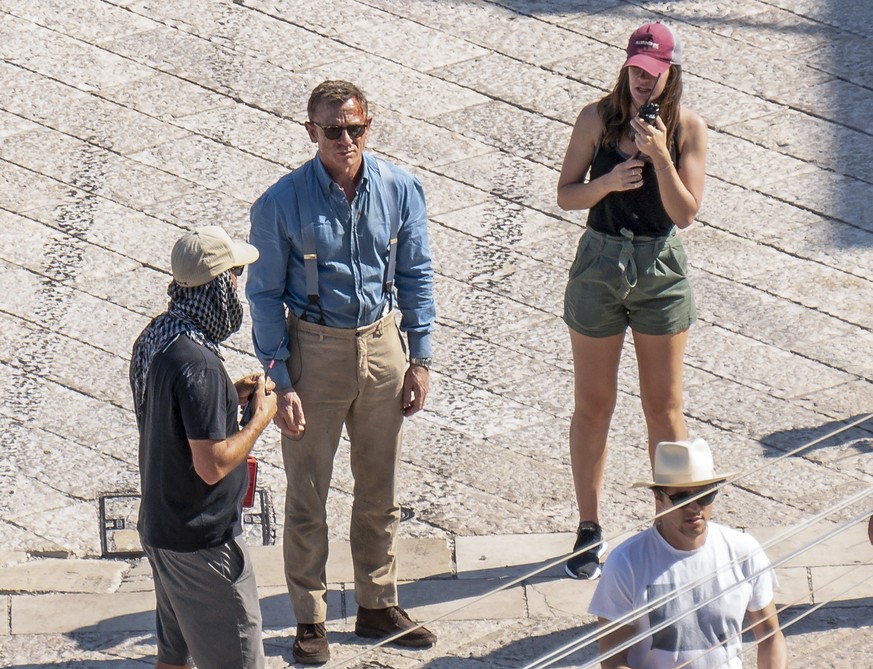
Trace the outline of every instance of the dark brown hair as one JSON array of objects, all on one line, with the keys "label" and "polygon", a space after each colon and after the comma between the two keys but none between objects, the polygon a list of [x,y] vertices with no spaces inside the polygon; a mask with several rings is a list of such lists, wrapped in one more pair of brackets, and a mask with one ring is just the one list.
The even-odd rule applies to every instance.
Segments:
[{"label": "dark brown hair", "polygon": [[359,101],[366,117],[368,112],[367,100],[362,90],[352,83],[341,80],[326,80],[318,85],[312,92],[308,101],[307,110],[309,120],[313,122],[315,113],[319,105],[324,102],[333,103],[343,103],[352,98]]},{"label": "dark brown hair", "polygon": [[[615,148],[629,127],[632,111],[628,68],[622,68],[613,89],[597,103],[597,108],[604,125],[604,144]],[[682,91],[681,66],[674,64],[670,66],[668,79],[664,90],[657,102],[660,106],[659,115],[666,126],[667,146],[670,150],[676,138],[679,121],[680,101]]]}]

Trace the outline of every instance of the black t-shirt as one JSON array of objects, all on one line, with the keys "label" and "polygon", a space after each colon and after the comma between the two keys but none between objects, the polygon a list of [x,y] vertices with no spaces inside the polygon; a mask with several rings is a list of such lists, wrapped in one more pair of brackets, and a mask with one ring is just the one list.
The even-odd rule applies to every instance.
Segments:
[{"label": "black t-shirt", "polygon": [[[646,161],[642,169],[643,184],[640,188],[624,191],[612,191],[591,208],[587,220],[587,225],[598,232],[615,236],[621,236],[620,229],[625,227],[635,235],[650,236],[662,236],[668,234],[674,225],[663,206],[654,167],[651,162]],[[590,169],[590,176],[592,180],[610,172],[618,164],[627,160],[629,157],[602,142],[595,156]],[[671,150],[674,165],[677,161],[675,150]]]},{"label": "black t-shirt", "polygon": [[138,528],[142,541],[148,546],[184,552],[220,545],[240,533],[241,504],[248,481],[248,470],[244,462],[215,485],[208,485],[195,473],[188,439],[222,440],[238,432],[237,418],[239,405],[238,394],[221,361],[213,352],[182,334],[166,351],[156,355],[149,368],[146,384],[143,418],[141,422],[139,458],[142,496]]}]

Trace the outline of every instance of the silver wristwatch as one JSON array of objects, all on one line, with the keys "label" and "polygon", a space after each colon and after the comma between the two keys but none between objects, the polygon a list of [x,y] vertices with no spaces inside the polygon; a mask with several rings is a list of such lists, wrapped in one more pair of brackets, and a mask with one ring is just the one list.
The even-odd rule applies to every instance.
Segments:
[{"label": "silver wristwatch", "polygon": [[411,365],[419,366],[429,370],[431,366],[432,362],[432,357],[413,357],[409,359]]}]

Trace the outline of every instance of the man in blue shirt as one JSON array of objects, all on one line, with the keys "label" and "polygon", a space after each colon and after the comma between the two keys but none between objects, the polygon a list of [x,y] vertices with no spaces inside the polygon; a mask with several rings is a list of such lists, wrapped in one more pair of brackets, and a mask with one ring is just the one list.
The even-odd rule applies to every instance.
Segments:
[{"label": "man in blue shirt", "polygon": [[[328,537],[325,508],[336,450],[345,424],[350,440],[350,459],[355,482],[350,534],[358,609],[355,630],[360,637],[379,638],[408,630],[395,644],[425,648],[435,644],[435,634],[414,624],[397,604],[396,535],[400,510],[395,498],[395,476],[399,458],[403,418],[422,410],[427,395],[435,307],[424,195],[418,180],[395,166],[363,152],[371,122],[365,96],[355,85],[342,81],[324,81],[313,90],[308,105],[307,133],[317,148],[316,156],[269,188],[252,206],[250,242],[259,249],[260,258],[252,267],[246,290],[252,314],[254,347],[276,385],[279,404],[276,421],[282,431],[282,448],[287,481],[284,551],[286,579],[298,624],[293,653],[299,663],[321,664],[331,657],[325,632]],[[407,336],[410,360],[408,364],[401,331]],[[403,316],[398,328],[394,308]]]}]

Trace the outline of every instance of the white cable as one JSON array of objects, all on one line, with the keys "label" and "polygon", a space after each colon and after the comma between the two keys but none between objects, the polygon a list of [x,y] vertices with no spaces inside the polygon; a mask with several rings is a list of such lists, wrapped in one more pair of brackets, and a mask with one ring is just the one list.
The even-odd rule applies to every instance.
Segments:
[{"label": "white cable", "polygon": [[[723,487],[760,471],[786,458],[796,454],[873,418],[873,412],[858,419],[819,438],[802,445],[791,451],[785,453],[755,468],[742,472],[733,478],[700,493],[684,502],[676,508],[689,504],[714,489],[719,490]],[[781,534],[761,546],[765,548],[780,542],[827,515],[846,506],[857,498],[867,496],[871,491],[866,491],[849,499],[849,501],[834,506],[815,516],[794,529]],[[602,632],[592,632],[583,637],[586,642],[577,647],[574,652],[590,642],[596,640],[620,626],[611,624],[604,627]],[[524,667],[524,669],[532,669],[540,666],[545,667],[552,663],[538,664],[555,654],[561,654],[568,646],[577,644],[578,640],[541,657]],[[621,618],[617,622],[636,619],[637,616],[633,610]],[[675,509],[670,508],[654,516],[654,521]],[[652,521],[646,521],[637,525],[633,529],[638,529],[650,525]],[[590,548],[584,547],[572,553],[569,557],[580,554]],[[658,599],[659,603],[663,603],[671,595],[666,595]],[[562,557],[549,565],[546,568],[563,561]],[[688,590],[685,588],[678,590],[676,596]],[[567,653],[560,656],[565,658]],[[696,588],[697,583],[691,585]],[[594,543],[592,547],[600,544]],[[622,534],[617,534],[614,538]]]},{"label": "white cable", "polygon": [[867,516],[867,512],[838,527],[817,540],[792,552],[776,561],[771,565],[756,572],[719,592],[696,604],[691,608],[676,615],[648,629],[642,631],[630,639],[612,648],[607,652],[600,655],[581,668],[593,667],[617,652],[626,649],[698,610],[718,600],[725,594],[731,592],[764,573],[792,559],[809,548],[825,541],[838,534]]},{"label": "white cable", "polygon": [[[748,556],[744,556],[723,565],[714,573],[705,575],[649,602],[644,606],[633,610],[624,615],[541,657],[526,665],[523,669],[543,669],[562,659],[621,627],[654,610],[660,606],[707,582],[725,570],[733,568],[741,560]],[[793,528],[761,544],[761,551],[780,542],[833,513],[854,504],[861,499],[873,494],[873,487],[859,492]],[[792,559],[798,555],[842,532],[853,523],[868,516],[868,511],[847,523],[839,526],[809,542],[776,561],[762,571],[769,571]],[[641,633],[602,657],[608,657],[613,653],[624,649],[685,616],[689,612],[682,612],[652,628]],[[713,601],[764,572],[756,572],[691,609],[692,612]]]},{"label": "white cable", "polygon": [[[771,637],[778,631],[783,631],[804,617],[833,601],[859,584],[855,583],[838,592],[829,599],[819,603],[787,622],[781,622],[778,628],[755,640],[755,645]],[[716,645],[714,645],[697,656],[686,661],[673,669],[683,669],[726,643],[752,630],[758,623],[748,625],[735,634]],[[873,563],[860,563],[839,574],[811,591],[812,594],[835,583],[863,567],[869,566]],[[811,593],[807,593],[802,597],[786,604],[777,609],[775,613],[776,617],[792,606],[798,605]],[[872,578],[873,573],[859,581],[863,583]],[[751,652],[752,647],[742,650],[743,655]]]},{"label": "white cable", "polygon": [[[593,542],[574,551],[554,559],[535,569],[530,572],[502,584],[498,587],[452,609],[418,624],[413,627],[380,640],[360,652],[327,665],[326,669],[341,667],[365,655],[382,646],[392,642],[411,631],[431,624],[449,616],[565,562],[572,557],[579,555],[603,542]],[[714,489],[719,490],[723,487],[754,474],[785,459],[852,428],[873,418],[873,412],[846,425],[770,460],[759,466],[743,472],[738,475],[692,497],[677,506],[657,514],[652,518],[632,526],[631,530],[637,530],[649,526],[656,520],[677,508],[687,505]],[[524,669],[550,666],[552,662],[541,665],[537,664],[549,654],[526,666]],[[783,534],[766,544],[770,545],[784,539]],[[611,536],[613,540],[631,531],[627,530]],[[834,512],[829,509],[826,513],[818,514],[814,519]],[[784,533],[790,536],[800,530]],[[872,491],[866,491],[862,496],[866,496]]]}]

